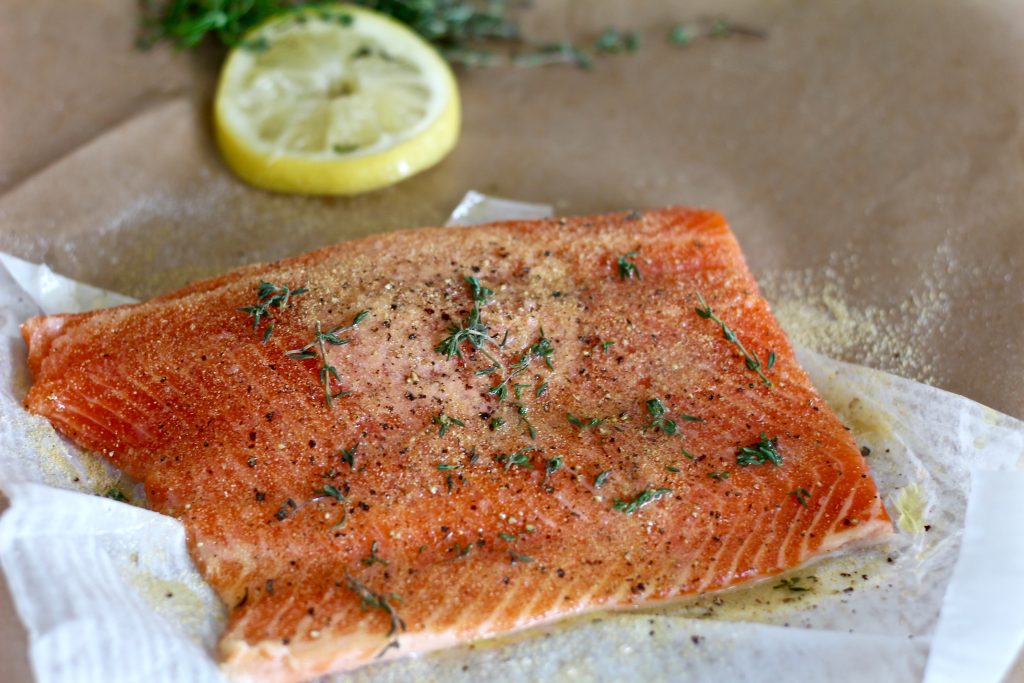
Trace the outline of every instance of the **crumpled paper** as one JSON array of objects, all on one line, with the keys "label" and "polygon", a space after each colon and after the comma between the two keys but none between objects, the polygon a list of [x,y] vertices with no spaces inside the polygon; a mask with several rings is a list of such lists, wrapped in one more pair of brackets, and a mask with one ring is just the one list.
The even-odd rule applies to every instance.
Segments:
[{"label": "crumpled paper", "polygon": [[[814,382],[862,446],[900,533],[884,544],[832,557],[759,584],[655,608],[588,615],[522,633],[329,677],[338,681],[478,680],[482,673],[492,680],[659,680],[970,681],[998,683],[1024,642],[1024,538],[1016,527],[1024,515],[1024,424],[957,395],[801,350],[798,356]],[[178,521],[103,496],[114,488],[137,500],[141,492],[94,456],[78,453],[42,419],[25,413],[20,404],[29,382],[17,324],[31,315],[121,303],[127,300],[65,279],[41,267],[2,254],[0,274],[0,487],[12,502],[0,520],[0,561],[30,638],[30,660],[38,681],[223,681],[214,657],[225,610],[191,564]],[[548,215],[552,209],[469,193],[453,214],[451,224]]]}]

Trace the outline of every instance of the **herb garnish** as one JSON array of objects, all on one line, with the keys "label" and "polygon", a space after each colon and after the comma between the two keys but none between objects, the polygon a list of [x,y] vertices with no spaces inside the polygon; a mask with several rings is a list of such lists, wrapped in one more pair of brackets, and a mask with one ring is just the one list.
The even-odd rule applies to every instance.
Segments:
[{"label": "herb garnish", "polygon": [[608,28],[597,39],[595,43],[595,49],[599,52],[613,54],[624,52],[634,52],[640,47],[640,42],[639,35],[635,32],[629,32],[625,33],[613,28]]},{"label": "herb garnish", "polygon": [[499,456],[498,460],[506,462],[504,470],[509,471],[513,466],[517,466],[529,469],[533,469],[531,458],[532,457],[526,454],[537,449],[535,447],[529,446],[521,449],[511,454]]},{"label": "herb garnish", "polygon": [[613,505],[614,509],[619,510],[627,514],[631,514],[645,505],[673,492],[671,488],[663,488],[653,489],[647,488],[631,500],[615,499]]},{"label": "herb garnish", "polygon": [[498,534],[498,537],[508,542],[513,542],[517,540],[517,538],[515,535],[503,532]]},{"label": "herb garnish", "polygon": [[777,466],[781,466],[783,461],[781,456],[777,450],[778,443],[776,438],[769,440],[764,432],[762,432],[758,443],[751,447],[743,447],[738,450],[737,455],[737,464],[744,466],[765,464],[770,462]]},{"label": "herb garnish", "polygon": [[587,418],[580,418],[568,412],[566,414],[567,420],[581,431],[597,426],[604,422],[606,418],[599,418],[595,417]]},{"label": "herb garnish", "polygon": [[615,345],[617,341],[611,340],[603,341],[599,344],[603,353],[607,353],[609,348]]},{"label": "herb garnish", "polygon": [[357,443],[350,448],[341,450],[341,455],[342,461],[348,464],[350,468],[354,470],[354,465],[356,453],[359,444]]},{"label": "herb garnish", "polygon": [[799,487],[788,494],[794,496],[797,502],[802,506],[806,508],[809,506],[807,502],[809,499],[811,494],[805,487]]},{"label": "herb garnish", "polygon": [[373,591],[353,577],[346,573],[347,586],[353,592],[360,597],[362,609],[372,608],[379,609],[387,613],[390,619],[390,628],[385,637],[390,637],[398,630],[406,631],[406,624],[399,616],[391,602],[401,602],[401,597],[393,593],[384,594]]},{"label": "herb garnish", "polygon": [[631,278],[641,279],[641,275],[635,263],[629,260],[637,256],[638,251],[632,251],[617,258],[617,262],[618,272],[621,279],[633,279]]},{"label": "herb garnish", "polygon": [[361,563],[367,566],[372,566],[378,563],[383,565],[387,565],[390,563],[377,555],[378,544],[376,540],[371,543],[370,555],[362,559]]},{"label": "herb garnish", "polygon": [[597,488],[601,487],[607,480],[611,474],[611,470],[605,470],[596,475],[594,482],[594,487]]},{"label": "herb garnish", "polygon": [[[260,284],[255,287],[257,294],[256,304],[239,308],[238,310],[247,314],[253,319],[252,325],[254,332],[258,332],[260,325],[264,318],[274,319],[274,314],[271,309],[283,309],[288,307],[291,297],[307,293],[307,288],[303,287],[292,289],[287,285],[277,285],[261,280]],[[270,337],[275,326],[271,321],[264,330],[261,341],[266,342]]]},{"label": "herb garnish", "polygon": [[371,314],[367,309],[356,314],[350,324],[346,326],[337,326],[323,333],[319,319],[315,324],[315,337],[310,343],[300,348],[287,351],[285,355],[294,360],[319,359],[321,364],[319,376],[324,390],[325,403],[330,406],[333,400],[349,395],[349,392],[341,391],[333,392],[331,387],[334,382],[340,383],[340,376],[336,368],[328,362],[326,349],[326,345],[338,346],[351,343],[351,339],[340,338],[338,334],[353,329]]},{"label": "herb garnish", "polygon": [[684,448],[682,448],[681,451],[683,456],[692,461],[696,460],[695,456],[690,453]]},{"label": "herb garnish", "polygon": [[[761,379],[763,384],[769,387],[773,386],[772,381],[763,373],[761,361],[756,354],[748,351],[732,329],[718,317],[704,299],[700,292],[695,292],[700,305],[695,308],[698,315],[703,318],[712,320],[720,326],[726,340],[736,345],[743,356],[746,366],[750,370],[756,372]],[[769,354],[770,363],[768,369],[774,365],[774,353]]]},{"label": "herb garnish", "polygon": [[552,458],[544,460],[545,466],[545,478],[558,471],[563,465],[563,461],[561,455],[557,455]]},{"label": "herb garnish", "polygon": [[719,481],[721,481],[730,477],[730,472],[726,471],[722,471],[718,472],[711,472],[708,476]]},{"label": "herb garnish", "polygon": [[466,425],[460,419],[448,416],[440,412],[438,415],[434,416],[433,423],[439,425],[439,437],[443,437],[453,425],[463,427]]},{"label": "herb garnish", "polygon": [[489,426],[492,431],[496,431],[504,426],[506,422],[503,418],[495,416],[490,421]]},{"label": "herb garnish", "polygon": [[117,486],[111,486],[104,494],[104,496],[113,500],[126,503],[130,501],[128,499],[125,495]]},{"label": "herb garnish", "polygon": [[[670,436],[674,436],[677,432],[678,426],[675,420],[666,417],[667,408],[661,400],[657,397],[646,400],[646,406],[647,410],[652,419],[650,423],[642,429],[645,431],[651,429],[655,431],[659,430]],[[694,422],[703,422],[703,418],[682,414],[678,416],[679,420]]]},{"label": "herb garnish", "polygon": [[[469,286],[473,304],[473,308],[461,324],[451,323],[448,328],[449,336],[445,338],[435,347],[435,351],[445,356],[449,359],[455,356],[463,358],[461,347],[463,343],[468,341],[476,350],[482,350],[486,341],[498,346],[500,345],[490,336],[487,325],[481,321],[481,308],[489,302],[489,298],[493,295],[493,290],[482,285],[479,279],[474,276],[465,276],[464,280]],[[490,358],[495,368],[500,367],[500,363],[485,351],[484,353]]]}]

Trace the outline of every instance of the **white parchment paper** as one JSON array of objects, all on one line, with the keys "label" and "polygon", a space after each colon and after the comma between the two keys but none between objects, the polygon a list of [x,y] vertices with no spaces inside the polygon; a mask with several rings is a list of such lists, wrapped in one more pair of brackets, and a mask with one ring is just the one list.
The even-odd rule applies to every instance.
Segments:
[{"label": "white parchment paper", "polygon": [[[483,674],[493,681],[543,680],[852,681],[999,682],[1024,642],[1024,537],[1017,528],[1024,516],[1024,424],[957,395],[801,350],[800,358],[816,385],[863,446],[899,533],[887,544],[832,557],[755,586],[697,598],[668,607],[585,616],[502,639],[369,667],[333,679],[357,681],[478,681]],[[141,503],[141,492],[102,462],[69,446],[43,419],[27,414],[20,405],[29,382],[18,324],[33,314],[74,311],[128,301],[57,276],[45,268],[0,254],[0,487],[12,502],[0,521],[0,561],[30,638],[30,660],[38,681],[221,681],[214,654],[225,611],[187,557],[182,526],[172,519],[104,496],[113,486]],[[452,215],[452,224],[551,215],[551,208],[469,194]]]}]

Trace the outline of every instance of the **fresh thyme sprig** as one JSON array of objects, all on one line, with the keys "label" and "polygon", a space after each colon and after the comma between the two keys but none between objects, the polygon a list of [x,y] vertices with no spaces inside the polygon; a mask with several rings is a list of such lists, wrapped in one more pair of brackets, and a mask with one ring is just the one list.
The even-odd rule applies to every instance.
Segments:
[{"label": "fresh thyme sprig", "polygon": [[274,312],[270,309],[276,309],[280,310],[288,307],[291,297],[306,293],[308,289],[304,287],[292,289],[287,285],[278,285],[262,280],[255,288],[257,292],[256,303],[252,305],[241,307],[238,310],[247,314],[253,319],[252,325],[254,332],[258,332],[261,324],[266,317],[272,320],[264,330],[262,337],[264,344],[270,337],[274,328]]},{"label": "fresh thyme sprig", "polygon": [[594,480],[594,487],[599,488],[605,484],[608,479],[611,475],[611,470],[604,470],[597,474]]},{"label": "fresh thyme sprig", "polygon": [[433,417],[433,423],[440,426],[439,427],[438,437],[442,437],[454,426],[464,427],[465,425],[462,420],[444,414],[444,413],[440,413]]},{"label": "fresh thyme sprig", "polygon": [[781,466],[783,462],[782,457],[777,451],[778,443],[778,438],[768,439],[766,434],[762,431],[759,442],[751,447],[743,447],[738,450],[737,455],[737,464],[744,466],[766,464],[770,462],[777,466]]},{"label": "fresh thyme sprig", "polygon": [[[772,387],[773,383],[762,371],[762,364],[756,353],[749,352],[732,329],[718,317],[704,299],[700,292],[695,292],[700,305],[695,308],[698,315],[703,318],[712,320],[720,326],[726,340],[736,345],[743,356],[747,369],[756,372],[766,386]],[[768,370],[774,365],[776,355],[772,351],[769,355]]]},{"label": "fresh thyme sprig", "polygon": [[335,399],[349,395],[349,392],[341,391],[333,392],[331,387],[334,382],[341,383],[339,371],[329,363],[327,356],[326,345],[338,346],[351,343],[351,339],[339,338],[339,334],[354,328],[369,316],[369,310],[363,310],[355,315],[351,323],[347,326],[337,326],[323,333],[320,320],[315,322],[315,337],[310,343],[300,348],[287,351],[285,355],[291,359],[298,360],[319,359],[321,363],[320,380],[323,387],[326,405],[330,406]]},{"label": "fresh thyme sprig", "polygon": [[390,628],[385,637],[389,638],[399,630],[406,631],[406,625],[397,612],[392,602],[402,602],[401,596],[393,593],[377,593],[350,575],[346,573],[347,587],[360,598],[362,609],[373,608],[386,612],[390,619]]},{"label": "fresh thyme sprig", "polygon": [[[678,425],[676,421],[666,416],[667,412],[667,408],[661,400],[657,397],[646,400],[646,406],[647,410],[652,419],[650,423],[644,427],[644,431],[648,430],[661,431],[670,436],[676,435],[678,430]],[[693,422],[703,422],[703,419],[699,417],[683,414],[678,415],[678,420]]]},{"label": "fresh thyme sprig", "polygon": [[668,488],[664,488],[652,489],[648,488],[629,500],[615,498],[613,505],[614,509],[621,511],[627,514],[631,514],[646,505],[666,495],[672,493],[672,489]]},{"label": "fresh thyme sprig", "polygon": [[486,305],[493,294],[492,290],[482,285],[479,279],[473,276],[467,276],[463,279],[469,285],[473,304],[471,311],[460,324],[451,323],[448,328],[449,336],[445,338],[435,347],[435,351],[451,359],[454,355],[463,358],[462,345],[467,341],[477,350],[481,350],[492,362],[496,369],[501,367],[500,362],[488,353],[483,347],[488,342],[499,348],[499,343],[490,335],[488,326],[481,321],[481,308]]},{"label": "fresh thyme sprig", "polygon": [[[180,47],[194,47],[209,33],[228,46],[238,45],[245,33],[272,16],[303,8],[330,4],[325,0],[169,0],[165,2],[143,1],[143,34],[139,42],[144,48],[162,40],[168,40]],[[358,4],[391,16],[406,24],[445,53],[464,51],[484,52],[473,47],[478,41],[519,40],[519,25],[508,16],[508,2],[498,0],[482,3],[469,0],[353,0]],[[460,61],[449,56],[450,61]]]}]

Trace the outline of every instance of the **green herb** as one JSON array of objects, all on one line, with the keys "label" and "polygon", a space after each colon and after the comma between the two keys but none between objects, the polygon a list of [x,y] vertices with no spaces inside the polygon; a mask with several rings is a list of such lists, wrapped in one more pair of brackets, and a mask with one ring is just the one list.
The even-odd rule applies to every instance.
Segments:
[{"label": "green herb", "polygon": [[[255,304],[237,309],[251,317],[253,321],[252,325],[254,332],[258,332],[261,324],[265,318],[274,319],[274,312],[270,309],[276,309],[280,310],[288,307],[291,297],[303,294],[309,291],[304,287],[292,289],[287,285],[277,285],[261,280],[260,284],[255,287],[257,299]],[[273,331],[274,326],[272,321],[263,332],[262,339],[264,343],[269,339]]]},{"label": "green herb", "polygon": [[712,320],[720,326],[726,340],[736,345],[743,356],[746,365],[749,370],[756,372],[766,386],[773,386],[772,381],[763,373],[761,361],[756,354],[748,351],[731,328],[719,318],[705,301],[699,292],[695,292],[700,304],[695,309],[698,315],[703,318]]},{"label": "green herb", "polygon": [[562,457],[557,455],[553,458],[544,460],[545,466],[545,478],[557,472],[563,465]]},{"label": "green herb", "polygon": [[773,368],[775,364],[777,359],[776,355],[774,351],[769,351],[766,361],[765,367],[769,370]]},{"label": "green herb", "polygon": [[568,41],[561,41],[542,45],[535,49],[516,52],[512,57],[512,63],[517,66],[526,67],[537,67],[558,64],[566,64],[578,67],[585,70],[591,69],[593,65],[590,56],[585,52]]},{"label": "green herb", "polygon": [[[526,371],[533,359],[542,359],[549,370],[554,370],[552,359],[554,349],[541,326],[540,331],[540,338],[524,351],[516,362],[509,366],[508,373],[503,380],[489,390],[490,394],[496,395],[501,400],[507,399],[509,382]],[[530,385],[524,384],[520,385],[514,385],[516,398],[520,397],[520,391]],[[495,360],[495,365],[501,365]]]},{"label": "green herb", "polygon": [[674,473],[678,473],[682,470],[674,466],[667,466],[666,465],[665,470]]},{"label": "green herb", "polygon": [[737,24],[725,18],[713,18],[694,22],[686,22],[677,24],[670,29],[668,36],[669,43],[679,46],[686,46],[699,39],[721,39],[739,35],[754,38],[765,38],[766,34],[763,30]]},{"label": "green herb", "polygon": [[805,508],[809,507],[807,502],[809,499],[811,494],[805,487],[799,487],[788,494],[794,496],[798,503]]},{"label": "green herb", "polygon": [[683,456],[692,461],[696,460],[695,456],[690,453],[684,448],[682,448],[681,451]]},{"label": "green herb", "polygon": [[595,478],[594,483],[594,488],[599,488],[607,481],[611,474],[611,470],[604,470],[598,474]]},{"label": "green herb", "polygon": [[442,471],[447,471],[459,469],[461,466],[457,464],[439,463],[436,467],[437,470]]},{"label": "green herb", "polygon": [[[303,8],[324,5],[324,0],[167,0],[163,2],[143,2],[143,35],[139,42],[144,48],[164,39],[181,47],[194,47],[209,33],[228,46],[237,45],[248,31],[273,16]],[[519,26],[508,17],[508,3],[501,0],[482,3],[469,0],[355,0],[358,4],[391,16],[407,25],[441,50],[450,61],[460,62],[453,54],[474,51],[472,44],[480,41],[515,40],[519,38]],[[346,12],[331,12],[325,6],[315,15],[323,21],[334,21],[342,25],[353,24],[353,15]]]},{"label": "green herb", "polygon": [[[466,318],[459,324],[451,323],[448,328],[449,336],[445,338],[435,347],[435,351],[445,356],[449,359],[455,356],[463,358],[461,347],[465,342],[469,342],[475,349],[482,350],[485,343],[489,342],[498,346],[489,333],[488,326],[481,321],[481,308],[486,305],[494,291],[482,285],[479,279],[473,276],[467,276],[463,279],[469,285],[473,306]],[[499,362],[484,351],[496,367],[500,366]]]},{"label": "green herb", "polygon": [[499,417],[493,417],[490,421],[490,430],[494,431],[498,430],[506,424],[506,422],[503,418]]},{"label": "green herb", "polygon": [[390,563],[377,555],[378,544],[377,541],[373,541],[371,545],[370,554],[369,556],[361,560],[362,565],[371,566],[378,563],[383,565],[387,565]]},{"label": "green herb", "polygon": [[313,492],[316,494],[329,497],[341,502],[345,502],[345,498],[342,494],[341,491],[331,484],[326,484],[320,489]]},{"label": "green herb", "polygon": [[638,251],[632,251],[622,256],[618,257],[617,262],[618,272],[622,280],[633,278],[641,279],[641,275],[635,263],[629,259],[631,259],[638,255]]},{"label": "green herb", "polygon": [[633,52],[639,48],[640,41],[638,33],[632,32],[624,33],[614,28],[609,28],[602,33],[597,39],[594,46],[597,52],[609,54],[616,54],[624,51]]},{"label": "green herb", "polygon": [[521,400],[521,394],[523,389],[529,388],[529,384],[520,383],[516,383],[513,387],[514,392],[516,400]]},{"label": "green herb", "polygon": [[757,465],[765,464],[770,462],[777,466],[781,466],[783,461],[781,456],[777,450],[777,438],[769,440],[764,432],[762,432],[758,443],[751,447],[744,447],[739,449],[737,453],[737,463],[742,466]]},{"label": "green herb", "polygon": [[800,577],[782,578],[779,583],[773,586],[773,589],[787,589],[792,592],[805,592],[811,590],[808,586],[800,585],[802,580]]},{"label": "green herb", "polygon": [[433,417],[433,423],[439,425],[439,437],[443,437],[453,425],[464,427],[464,422],[457,418],[451,417],[439,412],[439,414]]},{"label": "green herb", "polygon": [[692,24],[683,23],[673,26],[670,31],[668,37],[670,42],[675,45],[682,46],[687,45],[694,41],[699,35],[697,27]]},{"label": "green herb", "polygon": [[[655,431],[659,430],[670,436],[674,436],[678,430],[678,425],[676,421],[667,417],[667,408],[659,398],[651,398],[646,401],[646,407],[648,412],[652,419],[650,423],[644,427],[644,431],[651,429]],[[679,414],[678,419],[685,421],[696,422],[703,422],[702,418],[683,414]]]},{"label": "green herb", "polygon": [[457,557],[463,557],[469,554],[472,550],[474,546],[471,542],[467,542],[465,546],[461,546],[457,541],[453,547]]},{"label": "green herb", "polygon": [[580,418],[568,412],[566,414],[567,420],[581,431],[597,426],[604,422],[606,418],[599,418],[595,417],[587,418]]},{"label": "green herb", "polygon": [[479,376],[490,374],[500,369],[499,365],[492,365],[490,367],[476,371],[475,371],[474,375]]},{"label": "green herb", "polygon": [[510,551],[510,557],[513,564],[517,562],[525,563],[529,563],[533,561],[532,557],[514,552],[515,551]]},{"label": "green herb", "polygon": [[538,386],[535,393],[536,397],[540,397],[546,392],[549,386],[548,382],[544,382]]},{"label": "green herb", "polygon": [[513,466],[517,466],[529,469],[533,469],[533,465],[531,461],[531,456],[526,454],[537,449],[533,447],[529,446],[512,453],[504,456],[499,456],[499,461],[505,461],[505,472],[509,471]]},{"label": "green herb", "polygon": [[708,476],[719,481],[725,480],[730,477],[730,472],[726,471],[722,471],[718,472],[711,472]]},{"label": "green herb", "polygon": [[130,501],[128,499],[125,495],[118,487],[112,485],[104,494],[104,496],[113,500],[126,503]]},{"label": "green herb", "polygon": [[354,469],[355,457],[359,444],[358,443],[348,449],[341,449],[341,460],[349,465],[350,469]]},{"label": "green herb", "polygon": [[347,587],[360,598],[362,609],[372,608],[384,611],[390,617],[390,627],[386,637],[390,637],[398,630],[406,631],[406,623],[400,618],[392,602],[401,602],[401,597],[393,593],[384,594],[373,591],[353,577],[346,573]]},{"label": "green herb", "polygon": [[608,349],[616,344],[616,341],[610,340],[601,342],[600,346],[603,353],[607,353]]},{"label": "green herb", "polygon": [[643,491],[630,500],[621,499],[615,498],[613,505],[614,509],[621,511],[627,514],[631,514],[645,505],[673,492],[671,488],[664,488],[652,489],[648,488]]},{"label": "green herb", "polygon": [[338,346],[351,343],[352,339],[344,339],[338,336],[340,333],[353,329],[370,315],[369,310],[364,310],[355,315],[351,323],[346,326],[337,326],[323,333],[320,321],[315,322],[315,337],[310,343],[301,348],[288,351],[284,354],[290,358],[296,360],[319,359],[321,363],[320,380],[324,390],[325,402],[329,407],[334,399],[349,395],[349,392],[340,391],[332,392],[332,384],[336,382],[340,384],[340,376],[336,368],[328,362],[326,349],[326,345]]}]

